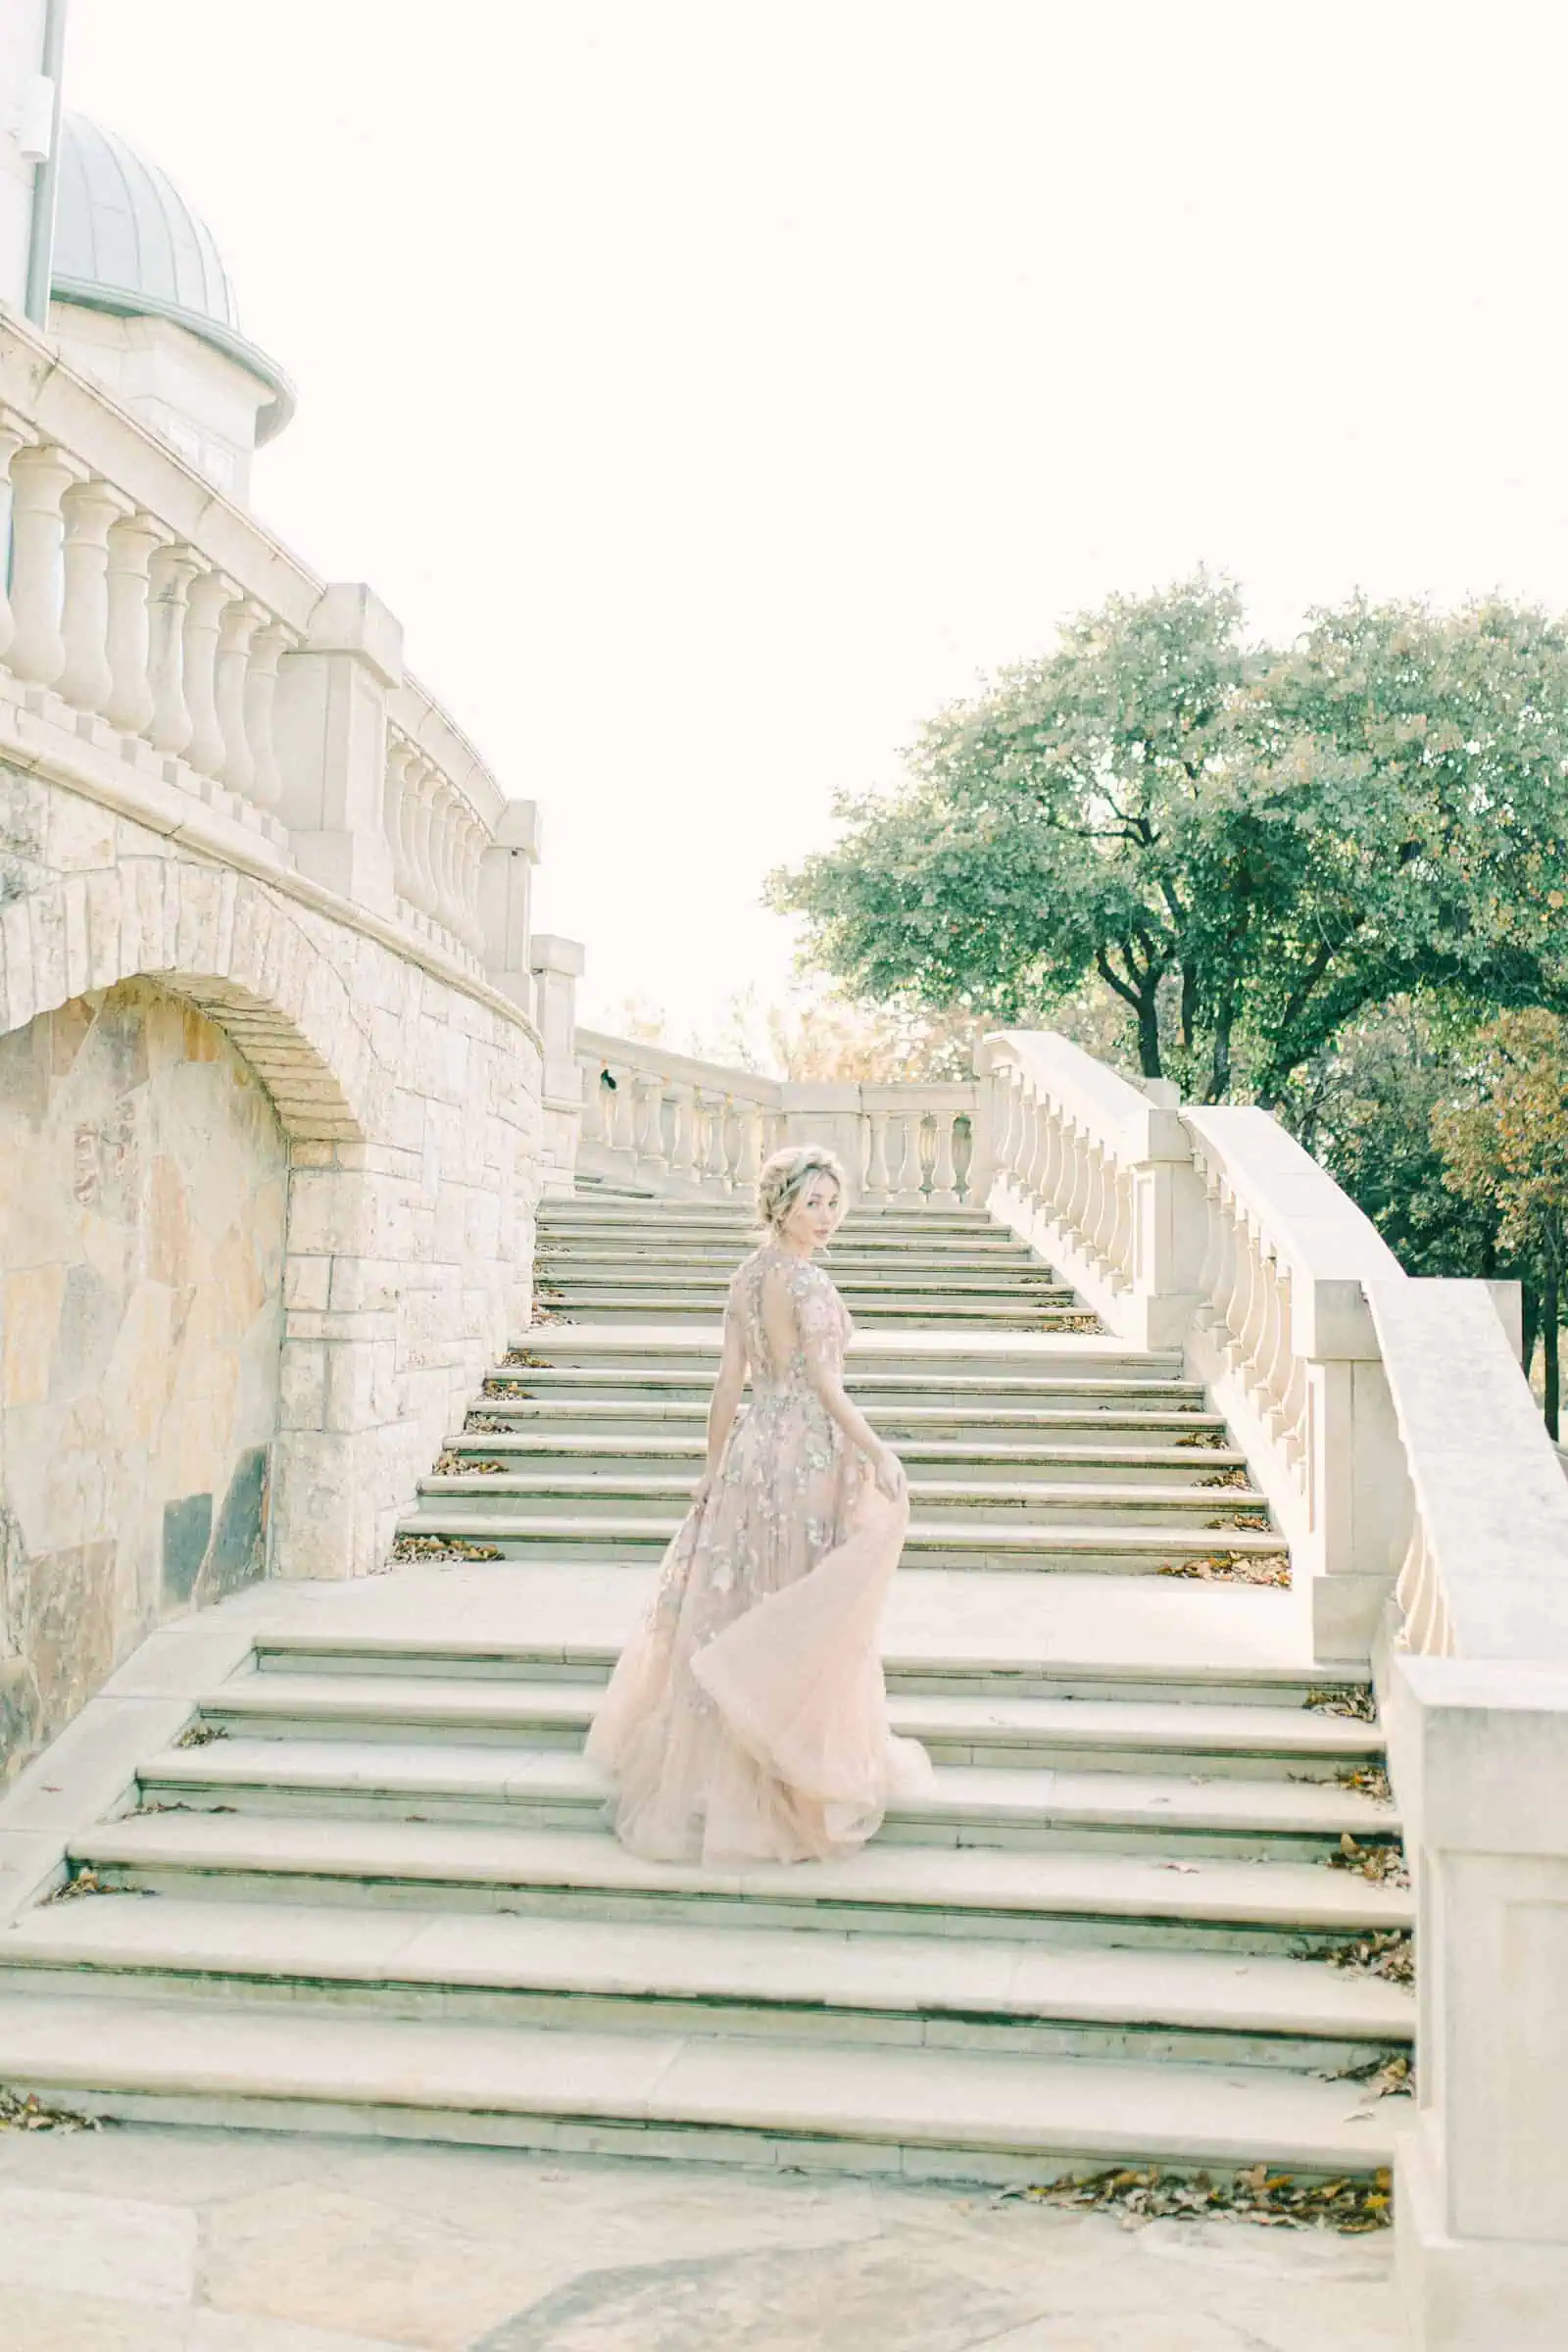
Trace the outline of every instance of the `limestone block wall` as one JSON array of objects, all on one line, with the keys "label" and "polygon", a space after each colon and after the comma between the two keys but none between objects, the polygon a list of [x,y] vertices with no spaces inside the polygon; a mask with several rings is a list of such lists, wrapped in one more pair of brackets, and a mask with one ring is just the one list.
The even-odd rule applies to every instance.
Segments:
[{"label": "limestone block wall", "polygon": [[[265,1492],[265,1572],[313,1578],[370,1573],[384,1564],[398,1518],[500,1349],[529,1322],[542,1077],[536,1031],[512,1001],[427,947],[296,872],[232,862],[36,771],[0,760],[0,1036],[9,1122],[0,1139],[0,1190],[21,1203],[0,1228],[0,1376],[33,1413],[56,1409],[72,1430],[81,1492],[143,1495],[136,1532],[55,1573],[50,1590],[0,1619],[0,1648],[16,1662],[51,1607],[73,1617],[74,1664],[47,1673],[67,1713],[162,1610],[197,1602],[240,1570],[220,1531],[242,1455],[270,1454],[245,1474]],[[136,1487],[136,1437],[116,1396],[119,1366],[146,1346],[135,1285],[166,1255],[182,1214],[201,1234],[214,1335],[230,1293],[255,1306],[234,1354],[225,1456],[216,1401],[204,1405],[206,1438],[171,1409],[157,1470]],[[11,1563],[111,1541],[81,1504],[78,1540],[42,1503],[38,1469],[0,1451],[0,1523]],[[120,1290],[99,1291],[98,1231],[72,1187],[104,1183],[136,1121],[147,1122]],[[161,1177],[158,1120],[197,1096],[207,1105]],[[216,1336],[204,1345],[213,1399],[231,1376],[211,1368]],[[203,1494],[212,1497],[207,1548],[196,1551]],[[187,1500],[191,1513],[171,1523],[167,1555],[163,1507]],[[220,1194],[236,1211],[220,1227]]]},{"label": "limestone block wall", "polygon": [[0,1038],[0,1746],[19,1757],[57,1732],[137,1639],[167,1611],[220,1595],[263,1574],[278,1390],[288,1165],[286,1141],[264,1088],[220,1031],[194,1007],[140,979],[74,999]]}]

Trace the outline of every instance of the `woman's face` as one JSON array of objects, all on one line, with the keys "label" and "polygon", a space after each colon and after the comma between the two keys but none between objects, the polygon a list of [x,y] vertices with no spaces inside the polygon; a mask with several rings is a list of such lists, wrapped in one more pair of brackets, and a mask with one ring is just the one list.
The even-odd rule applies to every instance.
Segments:
[{"label": "woman's face", "polygon": [[829,1242],[841,1219],[842,1209],[839,1188],[832,1176],[823,1173],[812,1177],[797,1197],[781,1224],[781,1237],[799,1249],[812,1250],[822,1248]]}]

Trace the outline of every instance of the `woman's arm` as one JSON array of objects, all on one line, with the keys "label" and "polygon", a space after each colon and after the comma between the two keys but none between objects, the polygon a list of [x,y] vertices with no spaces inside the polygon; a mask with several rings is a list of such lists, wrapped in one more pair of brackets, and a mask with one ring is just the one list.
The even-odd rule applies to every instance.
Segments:
[{"label": "woman's arm", "polygon": [[705,1467],[698,1489],[699,1499],[707,1494],[717,1471],[748,1376],[748,1360],[742,1321],[733,1298],[726,1307],[720,1364],[710,1401],[707,1429],[707,1454]]}]

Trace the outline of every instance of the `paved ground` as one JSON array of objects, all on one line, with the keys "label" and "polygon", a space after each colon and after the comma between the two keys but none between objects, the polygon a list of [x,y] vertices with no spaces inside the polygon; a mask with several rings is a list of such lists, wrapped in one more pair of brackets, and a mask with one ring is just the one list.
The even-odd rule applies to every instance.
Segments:
[{"label": "paved ground", "polygon": [[295,2136],[122,2128],[66,2136],[0,2132],[0,2341],[12,2352],[1404,2352],[1391,2282],[1391,2241],[1163,2222],[1127,2233],[1114,2222],[973,2194],[463,2149]]}]

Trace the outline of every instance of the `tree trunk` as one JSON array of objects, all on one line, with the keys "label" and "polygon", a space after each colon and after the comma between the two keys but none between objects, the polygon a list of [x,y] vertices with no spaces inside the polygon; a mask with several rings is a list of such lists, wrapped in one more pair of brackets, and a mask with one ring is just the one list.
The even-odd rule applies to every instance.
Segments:
[{"label": "tree trunk", "polygon": [[1521,1355],[1522,1368],[1528,1383],[1532,1373],[1540,1325],[1540,1299],[1534,1284],[1523,1282],[1521,1288],[1521,1323],[1522,1327]]},{"label": "tree trunk", "polygon": [[1542,1307],[1544,1347],[1544,1400],[1545,1423],[1548,1434],[1555,1443],[1559,1433],[1559,1295],[1557,1274],[1554,1269],[1544,1282]]},{"label": "tree trunk", "polygon": [[1141,1074],[1147,1078],[1162,1077],[1157,1013],[1157,1001],[1155,989],[1152,985],[1140,998],[1138,1007],[1138,1031]]},{"label": "tree trunk", "polygon": [[1211,1103],[1223,1102],[1228,1092],[1231,1076],[1231,1054],[1233,1016],[1230,1005],[1226,1003],[1218,1015],[1214,1033],[1210,1081],[1206,1101]]}]

